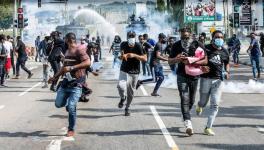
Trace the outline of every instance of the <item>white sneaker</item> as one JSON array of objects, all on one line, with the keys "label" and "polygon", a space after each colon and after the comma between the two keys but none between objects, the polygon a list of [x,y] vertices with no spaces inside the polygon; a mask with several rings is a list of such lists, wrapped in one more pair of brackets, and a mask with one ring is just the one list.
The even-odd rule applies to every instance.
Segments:
[{"label": "white sneaker", "polygon": [[186,128],[186,133],[190,136],[191,136],[195,133],[193,133],[193,129],[191,120],[186,120],[185,119],[184,124]]}]

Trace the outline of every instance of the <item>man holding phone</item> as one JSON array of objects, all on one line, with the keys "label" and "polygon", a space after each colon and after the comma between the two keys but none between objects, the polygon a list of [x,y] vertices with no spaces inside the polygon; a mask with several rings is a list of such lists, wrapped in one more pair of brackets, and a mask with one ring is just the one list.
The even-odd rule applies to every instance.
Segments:
[{"label": "man holding phone", "polygon": [[[197,89],[198,82],[199,76],[191,76],[186,74],[185,69],[185,65],[188,65],[187,57],[192,57],[193,54],[189,51],[190,47],[193,42],[192,38],[191,37],[191,30],[188,28],[183,28],[180,30],[181,36],[181,40],[175,43],[172,47],[172,48],[168,61],[170,65],[173,64],[178,63],[178,68],[176,73],[177,75],[177,81],[179,93],[181,100],[181,109],[185,127],[186,127],[186,132],[189,136],[193,135],[193,129],[191,121],[191,116],[190,112],[195,101],[195,97]],[[200,65],[205,65],[207,62],[207,57],[205,57],[205,59],[196,62],[193,64]]]}]

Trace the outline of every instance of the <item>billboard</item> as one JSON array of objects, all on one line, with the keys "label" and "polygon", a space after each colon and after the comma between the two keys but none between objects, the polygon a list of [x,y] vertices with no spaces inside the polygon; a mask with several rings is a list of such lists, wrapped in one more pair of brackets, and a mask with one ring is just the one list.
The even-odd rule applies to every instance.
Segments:
[{"label": "billboard", "polygon": [[241,3],[242,1],[241,9],[240,25],[243,25],[248,26],[252,25],[252,16],[251,12],[252,14],[251,4],[251,0],[240,0]]},{"label": "billboard", "polygon": [[215,1],[216,0],[185,0],[185,7],[184,12],[185,22],[198,22],[211,21],[215,21],[216,12]]}]

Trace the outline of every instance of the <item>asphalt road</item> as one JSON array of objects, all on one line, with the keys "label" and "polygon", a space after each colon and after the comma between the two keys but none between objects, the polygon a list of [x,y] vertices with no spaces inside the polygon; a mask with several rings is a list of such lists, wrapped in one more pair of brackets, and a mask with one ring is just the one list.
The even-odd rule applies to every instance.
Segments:
[{"label": "asphalt road", "polygon": [[[241,93],[237,94],[231,93],[224,93],[222,99],[220,110],[214,126],[216,137],[202,135],[206,122],[207,109],[201,117],[197,117],[193,108],[193,123],[195,135],[191,137],[187,137],[184,131],[180,110],[178,90],[174,89],[161,88],[160,93],[162,97],[154,98],[149,96],[152,90],[152,86],[146,86],[136,92],[132,107],[132,115],[125,118],[123,110],[118,109],[117,106],[119,99],[116,87],[117,82],[115,78],[119,71],[111,69],[111,60],[108,56],[104,62],[104,66],[99,77],[94,77],[90,74],[89,85],[93,90],[90,103],[79,103],[77,112],[78,116],[76,130],[76,136],[73,138],[65,138],[67,123],[67,114],[64,108],[60,109],[55,108],[54,103],[55,94],[47,90],[41,88],[42,84],[41,82],[42,72],[41,64],[29,63],[35,74],[32,79],[27,80],[25,74],[20,80],[10,80],[7,82],[8,88],[0,88],[0,150],[109,150],[201,150],[264,150],[264,123],[263,94],[256,94],[248,92],[249,94]],[[237,82],[246,82],[251,76],[251,69],[246,66],[241,66],[232,70],[232,81]]]}]

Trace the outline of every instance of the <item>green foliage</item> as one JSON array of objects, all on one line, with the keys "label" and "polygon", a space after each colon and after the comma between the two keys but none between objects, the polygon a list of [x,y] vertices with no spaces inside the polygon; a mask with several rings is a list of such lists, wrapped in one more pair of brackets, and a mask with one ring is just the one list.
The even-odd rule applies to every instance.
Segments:
[{"label": "green foliage", "polygon": [[172,9],[173,19],[178,22],[180,27],[183,27],[184,25],[184,10],[183,12],[184,8],[184,0],[170,0],[170,4]]},{"label": "green foliage", "polygon": [[166,5],[164,0],[157,0],[157,10],[160,12],[164,12],[166,9]]},{"label": "green foliage", "polygon": [[11,4],[2,4],[4,5],[0,5],[0,28],[1,30],[8,29],[10,28],[13,22],[13,21],[12,5]]}]

